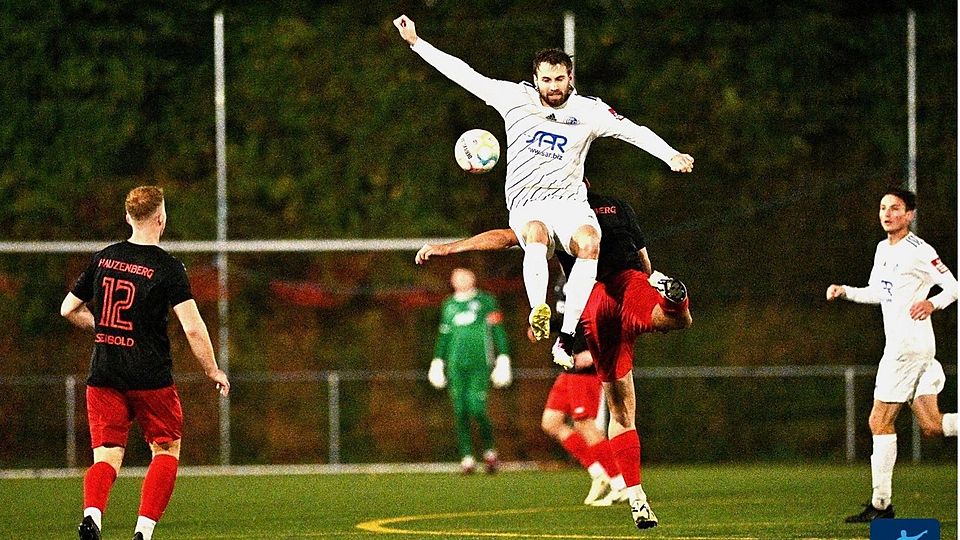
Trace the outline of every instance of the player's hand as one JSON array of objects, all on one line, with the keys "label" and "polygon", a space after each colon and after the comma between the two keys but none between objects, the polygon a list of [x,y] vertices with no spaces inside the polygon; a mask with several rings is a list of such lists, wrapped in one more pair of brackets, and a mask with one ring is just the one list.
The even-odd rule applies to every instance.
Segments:
[{"label": "player's hand", "polygon": [[910,309],[910,315],[913,320],[925,320],[931,315],[935,308],[930,300],[922,300],[913,304]]},{"label": "player's hand", "polygon": [[832,301],[837,298],[841,298],[846,296],[846,291],[842,285],[831,284],[828,288],[826,292],[826,297],[827,301]]},{"label": "player's hand", "polygon": [[405,40],[409,45],[414,45],[418,38],[414,22],[405,15],[402,15],[394,20],[393,23],[399,31],[401,38]]},{"label": "player's hand", "polygon": [[670,166],[673,172],[677,172],[688,173],[693,171],[694,163],[694,158],[688,154],[677,154],[670,159]]},{"label": "player's hand", "polygon": [[511,365],[509,356],[502,354],[497,357],[493,370],[491,372],[490,379],[494,388],[501,389],[510,385],[512,381]]},{"label": "player's hand", "polygon": [[437,389],[442,389],[446,386],[447,382],[445,374],[445,369],[443,360],[439,358],[436,358],[432,360],[428,373],[428,380],[433,387]]},{"label": "player's hand", "polygon": [[587,350],[573,355],[574,365],[572,369],[577,370],[581,370],[589,368],[594,365],[594,361],[591,353]]},{"label": "player's hand", "polygon": [[216,388],[222,396],[228,396],[230,389],[230,383],[224,371],[218,369],[212,373],[208,373],[208,377],[216,383]]},{"label": "player's hand", "polygon": [[421,265],[425,263],[434,253],[436,246],[429,244],[424,244],[416,254],[415,259],[416,264]]}]

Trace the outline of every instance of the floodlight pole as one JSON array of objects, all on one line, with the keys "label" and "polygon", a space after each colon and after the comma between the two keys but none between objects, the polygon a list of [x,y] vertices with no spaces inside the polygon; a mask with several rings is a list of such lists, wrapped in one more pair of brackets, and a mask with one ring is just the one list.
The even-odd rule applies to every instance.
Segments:
[{"label": "floodlight pole", "polygon": [[[907,186],[910,191],[917,193],[917,174],[916,167],[917,145],[916,120],[916,34],[915,13],[912,9],[907,12],[907,99],[908,141]],[[917,221],[915,218],[911,225],[911,229],[916,231]]]},{"label": "floodlight pole", "polygon": [[[229,306],[228,283],[228,255],[226,251],[228,206],[227,199],[225,110],[224,28],[223,11],[217,11],[214,17],[215,81],[216,149],[217,183],[217,240],[220,247],[217,253],[218,287],[218,340],[219,344],[218,363],[222,370],[229,375]],[[230,395],[220,396],[219,405],[220,465],[229,465],[231,452],[230,435]]]}]

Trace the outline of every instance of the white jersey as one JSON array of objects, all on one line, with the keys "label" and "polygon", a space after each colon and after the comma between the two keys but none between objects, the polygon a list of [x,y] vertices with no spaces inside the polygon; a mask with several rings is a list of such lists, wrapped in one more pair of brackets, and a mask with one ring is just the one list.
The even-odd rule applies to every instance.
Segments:
[{"label": "white jersey", "polygon": [[935,357],[935,339],[930,317],[920,321],[912,319],[909,312],[914,303],[926,299],[933,285],[938,285],[943,291],[929,299],[936,309],[942,309],[956,301],[958,292],[957,280],[945,264],[941,262],[935,249],[912,232],[892,246],[886,238],[878,244],[868,286],[863,288],[844,286],[847,299],[861,303],[881,304],[886,340],[884,357],[915,356]]},{"label": "white jersey", "polygon": [[496,109],[505,120],[507,166],[505,194],[507,208],[512,211],[531,201],[570,200],[587,204],[587,190],[583,183],[585,158],[593,140],[600,137],[614,137],[629,142],[668,163],[678,152],[652,131],[625,118],[599,99],[572,94],[564,105],[556,108],[542,105],[538,90],[529,82],[516,83],[488,78],[478,73],[461,60],[437,49],[419,37],[411,48],[443,74]]}]

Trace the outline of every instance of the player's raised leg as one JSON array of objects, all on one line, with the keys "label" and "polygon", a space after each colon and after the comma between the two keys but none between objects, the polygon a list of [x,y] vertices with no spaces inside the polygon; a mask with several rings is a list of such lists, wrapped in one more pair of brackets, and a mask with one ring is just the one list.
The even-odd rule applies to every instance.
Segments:
[{"label": "player's raised leg", "polygon": [[591,224],[582,224],[576,229],[569,242],[570,253],[577,257],[564,287],[565,299],[565,308],[560,335],[553,349],[554,362],[567,369],[573,366],[573,337],[587,301],[596,282],[598,258],[600,251],[600,236],[599,227]]},{"label": "player's raised leg", "polygon": [[549,279],[549,271],[547,262],[550,234],[546,225],[540,221],[530,221],[522,226],[521,234],[524,241],[523,275],[525,287],[531,309],[528,321],[533,331],[535,339],[539,341],[549,336],[550,330],[550,319],[552,314],[549,306],[546,302],[547,287]]}]

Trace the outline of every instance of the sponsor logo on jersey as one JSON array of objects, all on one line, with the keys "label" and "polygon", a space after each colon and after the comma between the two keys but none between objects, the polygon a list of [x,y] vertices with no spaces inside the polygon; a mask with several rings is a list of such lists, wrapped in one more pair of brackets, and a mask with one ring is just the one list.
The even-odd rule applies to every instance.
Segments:
[{"label": "sponsor logo on jersey", "polygon": [[623,120],[624,118],[623,116],[619,114],[611,107],[607,110],[615,119],[619,120]]},{"label": "sponsor logo on jersey", "polygon": [[616,214],[617,210],[616,206],[601,206],[593,208],[595,214]]},{"label": "sponsor logo on jersey", "polygon": [[130,348],[135,346],[135,340],[131,337],[116,336],[102,333],[97,333],[95,336],[95,343],[119,346],[123,347]]},{"label": "sponsor logo on jersey", "polygon": [[883,289],[888,295],[892,297],[893,284],[891,281],[885,280],[881,280],[881,285]]},{"label": "sponsor logo on jersey", "polygon": [[565,151],[564,147],[568,140],[565,136],[544,131],[538,131],[525,143],[532,144],[541,148],[547,147],[551,150],[557,150],[562,153]]},{"label": "sponsor logo on jersey", "polygon": [[529,145],[528,150],[532,153],[551,159],[563,160],[564,147],[568,140],[565,136],[544,131],[537,131],[532,137],[525,142]]},{"label": "sponsor logo on jersey", "polygon": [[945,274],[949,272],[949,270],[946,265],[942,262],[940,258],[936,258],[930,262],[940,273]]},{"label": "sponsor logo on jersey", "polygon": [[452,321],[455,326],[468,326],[472,324],[476,321],[477,317],[476,311],[462,311],[458,313],[454,316]]}]

